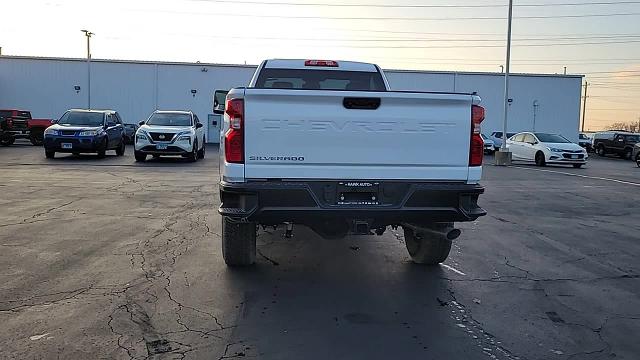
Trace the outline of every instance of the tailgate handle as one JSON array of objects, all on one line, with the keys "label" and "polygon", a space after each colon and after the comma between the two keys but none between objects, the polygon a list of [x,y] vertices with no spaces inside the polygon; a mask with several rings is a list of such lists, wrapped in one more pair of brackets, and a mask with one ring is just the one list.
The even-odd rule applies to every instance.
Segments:
[{"label": "tailgate handle", "polygon": [[380,106],[381,100],[380,98],[375,98],[353,97],[345,97],[343,100],[343,106],[348,109],[369,110],[376,110]]}]

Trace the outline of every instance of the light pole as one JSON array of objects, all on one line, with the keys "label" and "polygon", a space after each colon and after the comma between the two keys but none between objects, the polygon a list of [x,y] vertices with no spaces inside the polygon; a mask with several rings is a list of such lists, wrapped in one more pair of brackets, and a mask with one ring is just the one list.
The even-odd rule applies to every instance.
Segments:
[{"label": "light pole", "polygon": [[81,30],[85,35],[87,39],[87,92],[88,96],[87,101],[87,109],[91,109],[91,62],[90,41],[91,37],[95,34],[87,30]]},{"label": "light pole", "polygon": [[537,109],[539,105],[539,101],[538,100],[534,100],[533,103],[533,132],[537,131],[536,130],[536,119]]},{"label": "light pole", "polygon": [[504,79],[505,77],[504,86],[504,104],[502,140],[501,150],[496,153],[496,165],[509,165],[511,162],[511,153],[508,151],[506,138],[507,130],[508,111],[509,89],[510,57],[511,41],[512,15],[512,0],[509,0],[508,7],[508,21],[507,38],[506,57]]}]

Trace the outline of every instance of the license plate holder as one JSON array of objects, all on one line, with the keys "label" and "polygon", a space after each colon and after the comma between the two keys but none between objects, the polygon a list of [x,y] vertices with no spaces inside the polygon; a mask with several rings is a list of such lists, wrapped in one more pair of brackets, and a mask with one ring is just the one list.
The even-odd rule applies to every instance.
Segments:
[{"label": "license plate holder", "polygon": [[336,191],[336,205],[380,205],[380,182],[364,181],[342,181],[337,184]]},{"label": "license plate holder", "polygon": [[73,148],[73,144],[71,143],[61,143],[61,148],[64,149],[71,149]]},{"label": "license plate holder", "polygon": [[159,150],[166,150],[167,148],[167,144],[156,144],[156,149]]}]

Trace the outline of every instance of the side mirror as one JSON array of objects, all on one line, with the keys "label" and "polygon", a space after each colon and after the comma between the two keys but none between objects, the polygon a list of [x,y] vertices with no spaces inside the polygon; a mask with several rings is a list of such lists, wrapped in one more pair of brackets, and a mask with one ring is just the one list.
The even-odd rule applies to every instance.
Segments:
[{"label": "side mirror", "polygon": [[51,124],[54,125],[52,124],[57,124],[58,123],[58,119],[51,119]]},{"label": "side mirror", "polygon": [[106,122],[108,123],[104,126],[109,127],[115,127],[117,124],[114,122]]},{"label": "side mirror", "polygon": [[203,127],[203,124],[201,123],[196,123],[195,128],[198,129]]},{"label": "side mirror", "polygon": [[145,120],[143,120],[138,123],[139,126],[143,126],[145,124]]},{"label": "side mirror", "polygon": [[222,90],[216,90],[214,94],[213,103],[213,113],[219,115],[224,114],[225,110],[225,106],[226,98],[228,91]]}]

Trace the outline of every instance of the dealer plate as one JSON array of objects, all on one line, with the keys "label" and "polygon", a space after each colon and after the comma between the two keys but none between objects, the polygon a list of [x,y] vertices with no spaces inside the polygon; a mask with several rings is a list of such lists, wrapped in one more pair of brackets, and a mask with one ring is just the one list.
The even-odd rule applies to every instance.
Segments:
[{"label": "dealer plate", "polygon": [[72,149],[72,145],[74,144],[71,143],[61,143],[62,150],[63,149]]}]

